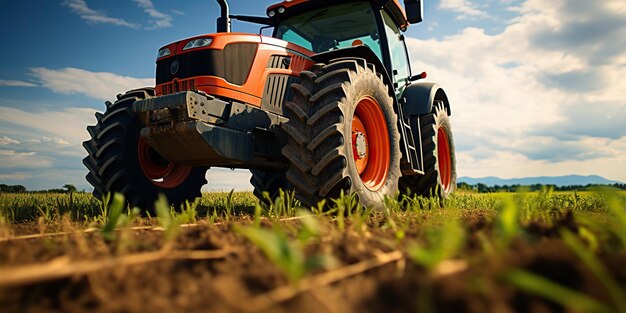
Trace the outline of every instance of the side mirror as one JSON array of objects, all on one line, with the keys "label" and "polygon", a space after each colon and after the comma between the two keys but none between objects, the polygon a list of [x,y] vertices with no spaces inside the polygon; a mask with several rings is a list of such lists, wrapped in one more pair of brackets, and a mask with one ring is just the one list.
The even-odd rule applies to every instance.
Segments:
[{"label": "side mirror", "polygon": [[423,21],[423,5],[421,0],[404,0],[405,8],[405,9],[409,23],[414,24],[415,24],[419,23]]}]

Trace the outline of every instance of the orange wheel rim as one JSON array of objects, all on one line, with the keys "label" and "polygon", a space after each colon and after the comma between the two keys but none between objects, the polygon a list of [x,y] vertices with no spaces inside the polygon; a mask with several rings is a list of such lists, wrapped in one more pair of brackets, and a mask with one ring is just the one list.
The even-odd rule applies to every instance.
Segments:
[{"label": "orange wheel rim", "polygon": [[450,189],[452,178],[452,164],[450,152],[450,148],[448,136],[444,128],[439,127],[437,134],[437,157],[439,173],[440,178],[443,191],[448,192]]},{"label": "orange wheel rim", "polygon": [[352,140],[351,145],[356,168],[363,183],[367,188],[373,191],[380,190],[386,181],[390,165],[390,141],[385,117],[377,101],[369,96],[361,99],[357,104],[352,121]]},{"label": "orange wheel rim", "polygon": [[168,189],[174,188],[180,186],[189,176],[192,170],[192,166],[187,166],[167,161],[160,157],[156,151],[150,147],[144,139],[140,138],[138,145],[138,156],[141,169],[144,174],[152,183],[158,187]]}]

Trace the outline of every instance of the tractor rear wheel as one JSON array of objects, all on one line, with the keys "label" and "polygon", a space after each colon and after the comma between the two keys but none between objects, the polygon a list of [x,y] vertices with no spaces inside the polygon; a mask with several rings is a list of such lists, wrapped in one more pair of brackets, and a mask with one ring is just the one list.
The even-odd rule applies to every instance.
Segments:
[{"label": "tractor rear wheel", "polygon": [[268,193],[271,200],[274,200],[279,194],[279,190],[287,191],[291,189],[291,185],[286,179],[284,171],[274,171],[254,170],[250,170],[252,176],[250,182],[254,188],[253,193],[262,203],[268,204],[268,200],[263,195],[264,191]]},{"label": "tractor rear wheel", "polygon": [[452,134],[451,125],[447,111],[442,101],[435,101],[434,112],[420,117],[420,121],[422,138],[422,145],[424,156],[424,175],[408,176],[401,177],[399,182],[401,192],[407,192],[411,195],[432,196],[438,196],[441,198],[446,198],[455,190],[457,181],[455,150]]},{"label": "tractor rear wheel", "polygon": [[87,128],[92,138],[82,144],[89,154],[82,162],[89,170],[86,178],[94,187],[93,195],[100,199],[109,192],[119,192],[125,195],[127,201],[130,205],[151,211],[155,201],[160,193],[168,197],[169,202],[177,207],[187,200],[193,201],[197,197],[201,196],[200,189],[202,185],[206,183],[206,168],[196,168],[167,161],[163,158],[140,137],[140,131],[144,126],[132,110],[133,103],[138,100],[154,97],[154,90],[149,88],[128,91],[122,95],[118,95],[118,99],[115,103],[107,102],[107,109],[104,114],[96,113],[97,124]]},{"label": "tractor rear wheel", "polygon": [[313,71],[305,71],[301,73],[301,83],[291,85],[295,95],[292,101],[286,103],[286,114],[289,120],[283,127],[289,137],[288,143],[282,150],[282,154],[291,162],[286,177],[294,186],[297,198],[306,206],[316,206],[322,199],[338,197],[342,191],[347,194],[356,193],[363,205],[375,209],[382,209],[384,196],[391,196],[396,193],[400,174],[400,140],[397,124],[397,116],[393,108],[393,101],[381,76],[377,74],[373,65],[353,60],[335,60],[326,65],[315,65]]}]

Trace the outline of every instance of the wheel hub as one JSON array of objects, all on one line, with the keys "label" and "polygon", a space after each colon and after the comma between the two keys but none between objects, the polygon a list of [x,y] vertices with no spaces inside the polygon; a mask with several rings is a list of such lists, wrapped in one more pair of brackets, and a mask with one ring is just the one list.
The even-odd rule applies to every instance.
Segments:
[{"label": "wheel hub", "polygon": [[364,159],[367,155],[367,140],[365,136],[366,135],[361,132],[356,132],[354,135],[354,141],[355,155],[356,155],[358,159]]}]

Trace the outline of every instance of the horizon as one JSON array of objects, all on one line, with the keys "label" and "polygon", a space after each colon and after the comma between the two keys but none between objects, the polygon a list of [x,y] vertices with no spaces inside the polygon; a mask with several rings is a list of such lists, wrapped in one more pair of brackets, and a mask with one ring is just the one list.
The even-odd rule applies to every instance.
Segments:
[{"label": "horizon", "polygon": [[[599,3],[580,0],[561,0],[548,3],[537,0],[493,0],[477,3],[464,0],[425,1],[425,22],[410,27],[406,34],[414,74],[428,71],[428,79],[443,86],[451,101],[451,118],[456,148],[458,177],[497,177],[503,179],[544,176],[593,175],[620,182],[626,181],[626,103],[622,96],[626,81],[619,78],[626,76],[626,3],[621,0],[609,0]],[[80,144],[89,137],[85,127],[96,123],[94,113],[104,111],[104,102],[130,89],[154,84],[156,50],[165,44],[204,33],[213,33],[219,9],[214,1],[194,0],[181,3],[162,0],[130,0],[111,2],[80,0],[35,1],[35,0],[0,2],[0,22],[5,30],[0,36],[6,44],[2,52],[3,62],[0,66],[0,183],[25,186],[29,189],[53,189],[70,183],[80,189],[90,190],[82,160],[87,154]],[[207,175],[209,183],[204,190],[249,190],[249,171],[211,168]],[[240,1],[230,0],[232,14],[263,15],[267,6],[278,1]],[[233,31],[258,33],[259,26],[234,21]]]},{"label": "horizon", "polygon": [[[458,177],[457,184],[465,184],[471,186],[476,186],[479,184],[483,184],[489,186],[495,186],[500,185],[499,187],[514,186],[529,186],[534,185],[551,186],[553,185],[559,187],[575,187],[580,186],[584,187],[591,186],[603,186],[626,185],[626,182],[610,180],[598,175],[567,175],[563,176],[547,176],[525,177],[503,178],[494,176],[476,177],[470,177],[464,176]],[[591,182],[581,183],[567,183],[561,184],[545,182],[545,180],[556,179],[562,179],[565,178],[599,178],[604,182],[596,183]],[[54,190],[62,190],[67,189],[67,185],[64,186],[46,189],[42,189],[34,190],[26,188],[26,192],[42,192]],[[223,190],[210,190],[213,192],[228,192],[232,190],[239,192],[240,191],[252,191],[250,190],[221,189]],[[509,181],[509,182],[502,185],[500,183],[486,182],[486,180],[494,180]],[[534,182],[520,183],[511,183],[516,180],[535,180]],[[8,187],[26,187],[19,184],[14,185],[10,185],[0,182],[0,185],[4,185]],[[82,188],[81,192],[86,192],[86,190]],[[472,183],[467,182],[468,180],[473,181]],[[539,180],[544,180],[544,182],[538,182]]]},{"label": "horizon", "polygon": [[458,178],[458,183],[464,183],[474,185],[481,183],[490,186],[500,185],[507,186],[512,186],[519,185],[523,186],[538,185],[555,185],[561,187],[601,185],[625,185],[626,183],[622,181],[612,180],[596,175],[567,175],[563,176],[544,176],[528,177],[502,178],[494,176],[479,177],[477,178],[463,176]]},{"label": "horizon", "polygon": [[[585,175],[571,174],[567,174],[569,175],[551,176],[536,176],[514,177],[506,178],[495,176],[487,176],[477,177],[463,176],[459,176],[459,178],[466,178],[479,179],[494,178],[510,180],[517,179],[525,179],[546,178],[557,178],[572,177],[589,178],[596,177],[608,180],[611,180],[599,175]],[[615,181],[618,182],[622,182],[620,181]],[[614,181],[616,180],[612,180],[610,181]]]}]

